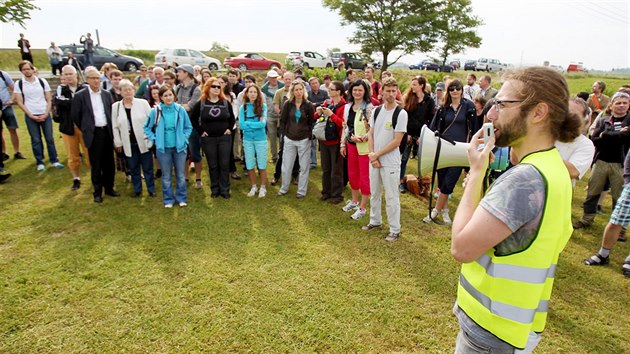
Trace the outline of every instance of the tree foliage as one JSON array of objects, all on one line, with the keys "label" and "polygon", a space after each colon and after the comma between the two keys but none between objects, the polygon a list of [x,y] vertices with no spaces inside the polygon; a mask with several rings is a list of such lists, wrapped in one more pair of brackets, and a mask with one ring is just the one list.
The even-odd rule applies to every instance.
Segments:
[{"label": "tree foliage", "polygon": [[438,39],[438,45],[435,51],[439,56],[442,61],[442,65],[446,65],[448,55],[460,53],[467,48],[478,48],[481,44],[482,39],[476,33],[476,28],[484,23],[480,19],[472,14],[472,6],[470,0],[449,0],[440,4],[438,10],[438,17],[436,25],[441,30],[437,31]]},{"label": "tree foliage", "polygon": [[229,46],[226,44],[222,44],[217,41],[214,41],[209,51],[212,52],[228,52],[229,50]]},{"label": "tree foliage", "polygon": [[[404,55],[419,51],[429,51],[435,41],[436,31],[433,25],[437,20],[436,3],[430,0],[321,0],[324,6],[339,13],[342,19],[342,25],[354,25],[356,30],[350,40],[361,46],[361,52],[366,53],[381,52],[383,59],[382,70],[386,70],[388,66],[395,63]],[[394,51],[400,51],[400,55],[392,61],[387,58]]]},{"label": "tree foliage", "polygon": [[18,24],[25,29],[25,21],[30,19],[30,13],[35,10],[41,9],[35,5],[32,0],[5,0],[0,2],[0,22],[5,23],[14,23]]}]

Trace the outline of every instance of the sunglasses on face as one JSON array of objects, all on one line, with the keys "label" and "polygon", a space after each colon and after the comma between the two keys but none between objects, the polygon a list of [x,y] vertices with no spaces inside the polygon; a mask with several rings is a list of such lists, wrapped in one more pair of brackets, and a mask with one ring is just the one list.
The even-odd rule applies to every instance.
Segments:
[{"label": "sunglasses on face", "polygon": [[219,85],[210,85],[211,88],[220,89],[221,89],[221,86]]},{"label": "sunglasses on face", "polygon": [[464,88],[461,86],[452,86],[448,87],[448,89],[449,92],[458,91],[462,90]]}]

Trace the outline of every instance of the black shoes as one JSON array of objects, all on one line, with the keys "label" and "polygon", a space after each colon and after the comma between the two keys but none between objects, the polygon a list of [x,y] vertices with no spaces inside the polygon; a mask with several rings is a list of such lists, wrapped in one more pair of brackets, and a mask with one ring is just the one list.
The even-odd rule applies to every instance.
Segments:
[{"label": "black shoes", "polygon": [[[20,152],[16,152],[14,155],[14,159],[26,159],[26,157]],[[7,157],[8,159],[8,154]]]},{"label": "black shoes", "polygon": [[11,174],[6,173],[8,174],[0,174],[0,183],[2,183],[8,179],[11,175]]},{"label": "black shoes", "polygon": [[111,191],[105,191],[105,195],[107,195],[113,197],[119,197],[120,195],[120,193],[119,193],[114,190],[109,190]]},{"label": "black shoes", "polygon": [[11,157],[8,154],[4,153],[2,153],[2,161],[6,161]]},{"label": "black shoes", "polygon": [[102,203],[103,201],[103,200],[102,196],[94,196],[94,202],[97,203]]},{"label": "black shoes", "polygon": [[73,184],[71,188],[72,191],[75,191],[79,189],[81,184],[80,181],[81,180],[75,179],[73,180]]}]

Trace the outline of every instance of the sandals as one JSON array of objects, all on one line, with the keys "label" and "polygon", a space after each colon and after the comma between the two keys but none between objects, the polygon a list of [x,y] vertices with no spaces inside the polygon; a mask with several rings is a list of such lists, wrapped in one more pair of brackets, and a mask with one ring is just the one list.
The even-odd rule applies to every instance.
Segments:
[{"label": "sandals", "polygon": [[609,257],[604,257],[598,253],[596,253],[596,254],[584,260],[583,263],[584,264],[588,266],[594,266],[605,265],[609,263]]}]

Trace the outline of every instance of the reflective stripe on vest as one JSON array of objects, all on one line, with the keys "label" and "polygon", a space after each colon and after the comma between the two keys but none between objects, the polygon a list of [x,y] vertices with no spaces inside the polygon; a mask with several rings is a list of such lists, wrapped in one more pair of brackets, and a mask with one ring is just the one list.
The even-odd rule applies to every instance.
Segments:
[{"label": "reflective stripe on vest", "polygon": [[460,274],[460,284],[467,292],[492,313],[498,316],[517,322],[525,324],[529,324],[533,323],[536,312],[548,312],[548,300],[541,300],[536,309],[528,309],[515,306],[499,302],[500,301],[494,301],[476,289],[466,280],[464,276]]},{"label": "reflective stripe on vest", "polygon": [[553,264],[548,268],[535,268],[520,266],[509,264],[501,264],[493,263],[491,257],[484,253],[476,262],[484,268],[486,269],[487,274],[496,278],[503,278],[527,283],[540,284],[545,282],[547,278],[554,278],[557,265]]}]

